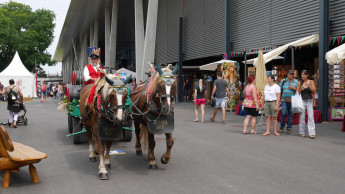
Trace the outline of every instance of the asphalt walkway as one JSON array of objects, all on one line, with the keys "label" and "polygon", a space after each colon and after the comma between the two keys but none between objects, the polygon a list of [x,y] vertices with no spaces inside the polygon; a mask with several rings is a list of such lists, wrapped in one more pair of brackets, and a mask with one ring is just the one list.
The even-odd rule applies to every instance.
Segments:
[{"label": "asphalt walkway", "polygon": [[[294,126],[292,135],[283,134],[279,137],[271,135],[266,137],[259,135],[242,135],[243,117],[234,115],[234,113],[227,113],[227,124],[221,124],[221,114],[217,115],[216,122],[194,123],[194,111],[192,103],[180,103],[175,106],[175,131],[173,135],[176,139],[172,152],[172,157],[169,164],[165,165],[161,164],[159,159],[165,150],[164,136],[156,136],[157,143],[155,152],[159,169],[154,171],[148,169],[147,155],[135,156],[134,141],[126,143],[120,142],[111,148],[126,151],[125,155],[111,156],[112,168],[108,171],[110,179],[106,181],[98,181],[98,162],[92,164],[88,159],[88,144],[74,145],[71,138],[67,138],[67,114],[56,110],[58,100],[48,99],[47,103],[42,103],[38,100],[26,103],[29,126],[20,125],[17,129],[6,127],[12,140],[31,146],[47,154],[48,158],[35,165],[41,182],[32,185],[27,167],[21,168],[20,172],[12,174],[10,188],[0,190],[2,194],[13,193],[256,193],[337,193],[341,194],[345,193],[345,133],[341,132],[341,123],[325,123],[316,125],[317,139],[302,138],[298,136],[298,127]],[[8,114],[5,103],[0,103],[2,122],[7,122]],[[212,109],[207,105],[206,112],[206,119],[211,115]],[[257,130],[262,134],[265,130],[265,126],[260,126]]]}]

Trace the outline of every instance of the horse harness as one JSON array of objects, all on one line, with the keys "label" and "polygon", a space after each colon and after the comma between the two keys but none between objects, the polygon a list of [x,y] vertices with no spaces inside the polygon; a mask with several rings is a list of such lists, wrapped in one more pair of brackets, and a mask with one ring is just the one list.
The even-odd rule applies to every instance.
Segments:
[{"label": "horse harness", "polygon": [[[173,99],[175,98],[170,94],[162,94],[162,89],[158,84],[157,89],[158,95],[160,102],[161,106],[157,107],[155,103],[151,103],[153,102],[152,95],[151,95],[148,103],[145,99],[145,101],[143,106],[139,109],[137,105],[141,97],[142,97],[145,93],[147,97],[147,88],[149,82],[146,82],[143,88],[139,91],[130,94],[130,96],[140,93],[139,97],[137,98],[135,102],[133,102],[129,99],[132,103],[132,107],[133,107],[140,113],[136,113],[132,112],[133,116],[144,116],[148,121],[153,122],[157,121],[159,119],[163,112],[164,107],[162,106],[163,102],[161,99],[171,97],[169,98]],[[166,85],[171,86],[175,81],[172,75],[164,75],[159,78],[163,80]],[[157,118],[152,120],[146,117],[146,115],[150,112],[152,112],[158,114]],[[148,104],[149,106],[147,110],[148,111],[143,112],[143,111]],[[141,92],[145,90],[146,90],[145,92]]]},{"label": "horse harness", "polygon": [[[94,104],[94,108],[98,115],[104,119],[106,119],[114,124],[119,122],[117,118],[113,116],[115,115],[115,112],[113,111],[120,109],[125,109],[125,105],[115,105],[115,106],[110,103],[110,94],[105,101],[99,92],[98,95],[97,99]],[[110,86],[110,87],[117,95],[121,95],[127,90],[124,85],[116,85],[114,86]]]}]

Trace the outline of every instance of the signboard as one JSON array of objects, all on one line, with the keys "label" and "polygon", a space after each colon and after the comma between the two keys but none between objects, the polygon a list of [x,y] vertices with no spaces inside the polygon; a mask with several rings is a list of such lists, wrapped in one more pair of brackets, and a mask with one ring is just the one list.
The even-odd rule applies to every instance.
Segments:
[{"label": "signboard", "polygon": [[145,116],[149,119],[154,121],[153,122],[147,121],[147,125],[148,129],[149,132],[155,134],[172,133],[174,129],[174,113],[168,115],[162,116],[160,116],[157,120],[158,115],[154,113],[150,112]]},{"label": "signboard", "polygon": [[345,115],[345,108],[343,107],[332,107],[330,113],[331,111],[331,119],[334,120],[343,120]]},{"label": "signboard", "polygon": [[127,79],[126,74],[127,73],[119,73],[119,75],[121,79],[121,80],[125,81]]},{"label": "signboard", "polygon": [[116,125],[115,125],[107,120],[106,120],[101,117],[99,117],[97,121],[98,131],[98,138],[103,141],[118,141],[122,139],[123,137],[123,131],[122,126],[118,124]]}]

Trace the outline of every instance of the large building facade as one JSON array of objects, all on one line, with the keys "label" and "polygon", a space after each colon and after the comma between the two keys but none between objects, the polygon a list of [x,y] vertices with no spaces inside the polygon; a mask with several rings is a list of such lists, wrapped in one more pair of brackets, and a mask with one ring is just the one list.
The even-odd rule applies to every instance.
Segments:
[{"label": "large building facade", "polygon": [[[137,79],[144,79],[144,72],[149,70],[148,62],[153,62],[159,64],[176,63],[182,58],[184,66],[196,66],[205,64],[214,60],[223,58],[224,53],[249,51],[259,48],[273,48],[313,34],[320,34],[320,45],[328,44],[328,38],[345,35],[345,0],[296,0],[292,1],[270,0],[265,1],[257,0],[101,0],[97,1],[85,0],[71,0],[69,9],[54,58],[62,62],[64,81],[69,82],[73,70],[82,69],[88,62],[87,47],[100,47],[102,51],[101,55],[102,63],[106,67],[115,69],[124,67],[137,72]],[[322,49],[316,50],[316,57],[324,55],[327,50],[327,45]],[[179,43],[182,43],[182,53],[179,52]],[[321,62],[320,67],[325,66],[323,56]],[[183,32],[181,38],[179,34],[181,27]],[[180,17],[183,21],[183,26],[180,25]],[[244,57],[236,59],[242,61]]]}]

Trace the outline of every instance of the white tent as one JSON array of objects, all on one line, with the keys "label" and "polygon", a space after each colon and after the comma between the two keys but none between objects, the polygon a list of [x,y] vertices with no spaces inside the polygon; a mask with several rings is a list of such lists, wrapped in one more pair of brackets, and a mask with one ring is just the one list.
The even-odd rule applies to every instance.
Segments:
[{"label": "white tent", "polygon": [[345,59],[345,44],[341,44],[343,45],[337,47],[326,53],[325,57],[327,61],[328,64],[334,64],[341,61],[341,60]]},{"label": "white tent", "polygon": [[23,64],[19,56],[18,52],[17,51],[12,61],[5,70],[3,70],[0,74],[0,81],[4,86],[8,86],[9,84],[9,80],[12,79],[14,80],[16,85],[19,86],[22,92],[24,97],[36,97],[36,89],[35,76],[27,70],[25,66]]},{"label": "white tent", "polygon": [[[293,46],[298,47],[312,44],[320,42],[319,41],[319,35],[317,34],[315,34],[295,41],[284,45],[277,48],[263,55],[265,64],[272,60],[276,57],[278,56],[291,46]],[[255,59],[247,60],[247,64],[254,64],[254,66],[256,66],[258,62],[258,58],[253,58]]]},{"label": "white tent", "polygon": [[218,65],[220,64],[227,63],[232,63],[236,62],[237,64],[237,61],[227,60],[222,60],[218,61],[211,63],[200,66],[200,70],[213,71],[215,71],[216,70]]}]

